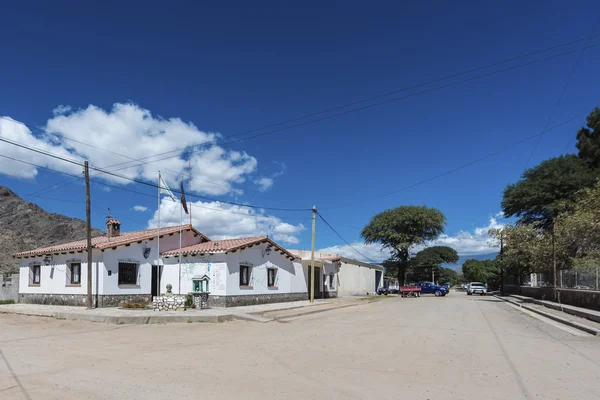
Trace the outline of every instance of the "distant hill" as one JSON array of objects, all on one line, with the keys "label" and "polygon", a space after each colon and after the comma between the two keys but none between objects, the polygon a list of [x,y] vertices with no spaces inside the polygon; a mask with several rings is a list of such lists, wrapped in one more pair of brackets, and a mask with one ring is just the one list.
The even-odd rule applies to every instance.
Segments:
[{"label": "distant hill", "polygon": [[[49,213],[40,207],[22,199],[6,187],[0,186],[0,273],[19,266],[18,260],[11,257],[14,253],[71,241],[84,239],[86,234],[86,223],[82,220],[73,218],[60,214]],[[100,230],[93,228],[92,233],[93,237],[105,234]]]}]

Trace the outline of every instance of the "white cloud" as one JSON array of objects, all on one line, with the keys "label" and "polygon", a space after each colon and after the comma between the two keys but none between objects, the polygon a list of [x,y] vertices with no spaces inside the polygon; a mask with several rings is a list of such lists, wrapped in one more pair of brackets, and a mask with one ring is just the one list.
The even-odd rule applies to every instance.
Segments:
[{"label": "white cloud", "polygon": [[[287,244],[296,244],[300,242],[297,235],[305,229],[303,224],[293,225],[285,222],[276,216],[268,215],[263,212],[240,206],[231,205],[219,202],[207,202],[197,201],[192,203],[192,222],[194,227],[212,239],[223,239],[250,236],[270,235],[274,240]],[[161,202],[161,226],[179,225],[180,203],[172,201],[165,197]],[[154,228],[158,226],[158,211],[156,211],[148,223],[148,228]],[[183,223],[189,223],[189,215],[183,214],[184,219]]]},{"label": "white cloud", "polygon": [[[27,127],[19,122],[7,117],[0,118],[0,135],[5,138],[15,142],[47,152],[53,153],[64,158],[74,159],[81,162],[83,161],[79,155],[73,154],[65,148],[57,144],[51,135],[43,134],[35,134]],[[35,164],[73,174],[81,175],[81,167],[74,164],[63,161],[50,157],[4,142],[0,142],[0,154]],[[38,173],[37,167],[5,158],[0,158],[0,173],[16,178],[27,179],[32,179],[36,177]]]},{"label": "white cloud", "polygon": [[[336,254],[349,258],[356,259],[360,261],[370,262],[370,259],[376,262],[381,262],[389,258],[390,254],[389,250],[383,248],[377,244],[371,244],[367,245],[359,241],[351,243],[352,247],[347,245],[337,245],[319,249],[320,252]],[[363,257],[352,248],[353,247],[367,257]]]},{"label": "white cloud", "polygon": [[144,212],[148,211],[148,207],[137,205],[136,205],[131,209],[138,212]]},{"label": "white cloud", "polygon": [[261,177],[261,178],[254,181],[258,186],[259,184],[259,189],[262,193],[263,192],[267,190],[273,185],[274,181],[272,178],[265,177]]},{"label": "white cloud", "polygon": [[[432,246],[448,246],[453,248],[458,252],[459,256],[469,256],[490,254],[499,251],[493,240],[488,234],[489,229],[495,229],[502,228],[504,224],[499,223],[496,218],[491,217],[486,226],[474,228],[472,231],[461,231],[454,235],[442,234],[438,240],[428,243],[427,246],[417,246],[413,252],[417,252],[425,247]],[[366,256],[378,262],[383,261],[389,257],[389,251],[376,244],[365,245],[363,242],[355,242],[351,245]],[[362,257],[348,245],[337,245],[318,250],[324,252],[333,253],[363,261],[368,261]]]},{"label": "white cloud", "polygon": [[65,114],[71,111],[72,109],[72,107],[67,105],[68,106],[62,105],[58,105],[53,111],[53,113],[55,116]]},{"label": "white cloud", "polygon": [[[74,110],[68,106],[60,105],[53,111],[54,116],[46,122],[45,131],[57,134],[59,138],[48,133],[34,133],[19,121],[0,119],[0,134],[14,141],[81,162],[85,159],[89,160],[91,166],[105,168],[130,178],[143,179],[156,182],[159,169],[167,183],[174,187],[178,186],[180,175],[189,173],[193,176],[192,189],[197,192],[210,195],[243,194],[241,190],[235,186],[244,182],[246,178],[256,171],[257,159],[243,152],[227,150],[215,144],[219,134],[200,131],[194,124],[185,122],[178,118],[164,119],[137,105],[117,103],[108,111],[92,105],[84,109]],[[8,156],[65,172],[80,175],[81,167],[48,157],[2,142],[0,146],[0,153]],[[0,158],[0,173],[17,178],[34,179],[38,172],[36,167]],[[126,180],[92,171],[90,173],[92,177],[119,184],[129,184]],[[191,168],[188,172],[188,153],[179,150],[187,146],[196,145],[190,159]],[[132,160],[144,158],[147,163],[142,165]],[[168,153],[155,158],[147,158],[155,153]],[[109,152],[121,153],[125,157]]]},{"label": "white cloud", "polygon": [[503,211],[499,211],[499,212],[495,214],[495,218],[504,218],[505,216],[505,215]]}]

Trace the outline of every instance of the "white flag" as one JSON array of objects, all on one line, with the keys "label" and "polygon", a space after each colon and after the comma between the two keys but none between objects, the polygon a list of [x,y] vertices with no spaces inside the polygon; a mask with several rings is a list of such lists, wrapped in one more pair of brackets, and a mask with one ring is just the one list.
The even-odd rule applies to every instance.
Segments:
[{"label": "white flag", "polygon": [[160,184],[160,194],[165,194],[169,196],[170,196],[173,201],[177,202],[179,201],[177,198],[170,189],[169,187],[164,180],[163,180],[161,176],[159,180]]}]

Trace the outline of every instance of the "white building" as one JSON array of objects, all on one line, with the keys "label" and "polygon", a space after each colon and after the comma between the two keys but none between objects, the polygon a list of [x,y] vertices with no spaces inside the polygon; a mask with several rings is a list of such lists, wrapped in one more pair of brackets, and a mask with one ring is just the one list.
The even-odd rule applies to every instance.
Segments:
[{"label": "white building", "polygon": [[[111,219],[107,223],[107,235],[92,239],[92,298],[97,307],[114,307],[125,301],[148,303],[158,294],[164,294],[169,284],[174,294],[186,294],[190,292],[209,292],[209,306],[223,307],[309,299],[310,263],[310,251],[289,251],[266,236],[221,240],[211,240],[189,225],[129,232],[121,232],[119,220]],[[25,303],[68,305],[85,305],[87,293],[87,242],[83,240],[14,254],[20,261],[19,301]],[[375,292],[382,283],[383,267],[335,255],[317,252],[315,259],[315,298],[328,298],[340,295],[362,295]],[[157,249],[160,240],[160,257]],[[180,247],[180,229],[182,234]]]},{"label": "white building", "polygon": [[[383,267],[375,264],[371,264],[334,254],[319,252],[315,252],[315,265],[317,268],[315,275],[321,277],[321,283],[316,282],[320,289],[319,294],[323,293],[322,296],[315,295],[315,297],[327,297],[346,296],[363,295],[375,293],[383,284]],[[291,253],[301,258],[303,264],[310,265],[311,256],[311,252],[304,250],[291,250]]]},{"label": "white building", "polygon": [[[189,225],[171,227],[121,233],[119,221],[112,219],[107,222],[107,234],[92,239],[92,290],[94,303],[99,307],[117,306],[122,300],[150,302],[152,295],[157,295],[152,282],[157,280],[158,260],[158,240],[161,250],[179,248],[179,234],[182,229],[182,243],[186,246],[196,243],[205,242],[209,239]],[[87,240],[72,242],[18,253],[14,255],[20,262],[19,302],[30,303],[66,305],[85,305],[87,292]]]}]

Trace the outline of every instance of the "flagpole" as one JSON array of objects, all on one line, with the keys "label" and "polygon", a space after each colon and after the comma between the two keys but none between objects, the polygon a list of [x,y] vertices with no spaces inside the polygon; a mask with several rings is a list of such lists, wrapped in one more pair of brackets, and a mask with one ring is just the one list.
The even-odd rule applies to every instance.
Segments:
[{"label": "flagpole", "polygon": [[[191,246],[192,244],[192,235],[193,233],[191,228],[192,226],[192,208],[190,204],[189,211],[190,225],[189,238],[188,245]],[[188,159],[188,171],[190,180],[189,181],[189,190],[191,194],[192,188],[191,165],[191,155]]]},{"label": "flagpole", "polygon": [[161,177],[159,170],[158,177],[158,218],[157,241],[157,292],[157,296],[160,296],[160,268],[161,270],[160,254],[160,205]]},{"label": "flagpole", "polygon": [[[182,250],[182,238],[183,210],[183,204],[181,204],[180,211],[180,225],[179,246],[179,286],[179,294],[181,294],[181,272]],[[181,177],[181,182],[182,194],[183,196],[183,174]]]}]

